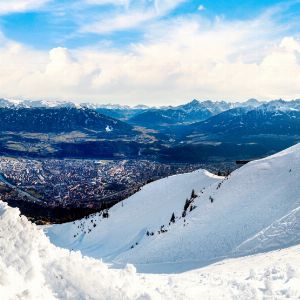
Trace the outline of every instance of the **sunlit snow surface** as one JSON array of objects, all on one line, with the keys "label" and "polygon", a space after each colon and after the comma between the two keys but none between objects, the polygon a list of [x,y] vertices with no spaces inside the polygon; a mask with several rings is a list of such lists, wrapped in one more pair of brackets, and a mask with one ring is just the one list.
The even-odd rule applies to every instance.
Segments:
[{"label": "sunlit snow surface", "polygon": [[10,208],[1,202],[0,209],[0,291],[1,299],[140,299],[263,299],[283,299],[288,298],[295,299],[300,297],[300,247],[298,246],[279,251],[271,252],[250,257],[229,260],[197,270],[175,275],[163,275],[137,274],[133,265],[121,270],[108,269],[106,265],[97,260],[85,257],[79,253],[58,248],[51,244],[40,229],[19,215],[18,210]]},{"label": "sunlit snow surface", "polygon": [[[0,299],[182,299],[296,299],[300,297],[300,270],[299,222],[300,192],[299,182],[300,174],[300,146],[298,145],[266,159],[253,162],[236,171],[227,179],[219,178],[201,170],[193,173],[172,177],[146,185],[140,192],[112,208],[108,219],[94,216],[82,222],[85,229],[89,228],[92,218],[97,225],[91,232],[73,237],[80,222],[54,226],[46,230],[55,243],[65,247],[82,250],[82,253],[104,258],[114,266],[119,264],[120,269],[112,269],[98,259],[83,257],[81,253],[59,248],[50,243],[43,231],[32,224],[24,217],[19,217],[19,212],[0,201]],[[184,217],[180,218],[186,198],[194,187],[199,196],[192,204],[198,206]],[[136,264],[137,268],[156,273],[152,274],[137,273],[134,266],[129,265],[124,268],[126,261]],[[177,274],[156,274],[163,272],[179,272],[185,269],[194,269],[188,272]],[[173,211],[177,218],[174,224],[168,225]],[[229,257],[240,256],[256,252],[263,252],[255,255],[228,259]],[[158,234],[162,224],[165,224],[166,232]],[[148,237],[145,231],[156,232]]]}]

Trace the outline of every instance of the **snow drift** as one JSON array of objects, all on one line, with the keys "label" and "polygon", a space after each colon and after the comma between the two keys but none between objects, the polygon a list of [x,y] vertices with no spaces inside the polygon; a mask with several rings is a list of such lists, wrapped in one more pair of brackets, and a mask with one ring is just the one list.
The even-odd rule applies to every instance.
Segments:
[{"label": "snow drift", "polygon": [[175,275],[146,275],[136,273],[134,267],[129,265],[124,270],[112,270],[100,261],[82,256],[79,252],[65,250],[58,248],[51,244],[42,231],[32,224],[24,217],[20,217],[18,209],[12,209],[0,201],[0,298],[4,300],[69,299],[98,300],[119,299],[157,300],[164,299],[239,299],[290,299],[300,298],[300,273],[300,247],[298,246],[280,251],[271,252],[250,257],[228,260],[202,269]]},{"label": "snow drift", "polygon": [[[45,230],[53,243],[62,247],[79,250],[84,254],[97,258],[101,258],[116,265],[121,264],[132,263],[140,270],[150,272],[176,272],[203,266],[228,257],[241,256],[291,246],[299,243],[300,239],[299,223],[300,199],[300,144],[265,159],[252,162],[237,170],[226,178],[220,178],[202,170],[192,173],[170,177],[147,185],[141,191],[109,210],[107,219],[100,214],[72,223],[54,226]],[[198,196],[194,199],[190,197],[193,188]],[[174,212],[175,219],[171,221],[171,217]]]},{"label": "snow drift", "polygon": [[147,294],[147,289],[141,287],[141,284],[133,266],[129,266],[121,271],[109,270],[107,266],[101,262],[91,258],[83,257],[80,252],[76,252],[60,249],[51,244],[42,231],[32,224],[24,217],[19,217],[19,210],[10,208],[0,200],[0,299],[72,299],[136,299],[146,295],[156,295],[155,291],[151,291]]}]

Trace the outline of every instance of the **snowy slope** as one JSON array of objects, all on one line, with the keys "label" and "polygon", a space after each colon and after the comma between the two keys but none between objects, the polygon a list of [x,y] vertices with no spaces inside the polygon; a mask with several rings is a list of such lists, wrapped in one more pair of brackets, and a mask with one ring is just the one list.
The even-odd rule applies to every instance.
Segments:
[{"label": "snowy slope", "polygon": [[[176,272],[203,266],[226,257],[238,256],[295,245],[300,242],[300,236],[297,228],[300,203],[300,144],[263,160],[252,162],[234,172],[226,179],[215,178],[203,171],[189,175],[176,176],[145,186],[143,190],[125,201],[110,210],[108,219],[97,216],[72,224],[57,225],[48,229],[47,233],[53,243],[63,247],[80,250],[85,254],[121,265],[129,262],[135,264],[139,270],[150,272]],[[187,213],[186,217],[182,217],[184,201],[193,187],[199,196],[190,204],[197,207],[192,211]],[[173,211],[176,217],[175,223],[169,223]],[[155,234],[147,236],[147,231]],[[95,221],[96,227],[91,226]]]},{"label": "snowy slope", "polygon": [[56,225],[46,230],[47,234],[52,242],[59,246],[71,249],[81,250],[86,255],[104,259],[110,261],[125,252],[134,250],[130,248],[155,236],[147,236],[147,231],[150,233],[159,231],[162,224],[168,224],[173,212],[178,215],[182,212],[186,199],[190,197],[193,189],[198,190],[223,179],[203,170],[199,170],[191,173],[172,176],[149,184],[145,186],[137,193],[121,203],[118,204],[109,210],[109,218],[105,219],[99,214],[94,215],[87,219],[61,225]]},{"label": "snowy slope", "polygon": [[172,290],[175,294],[173,299],[208,299],[215,300],[234,299],[238,300],[271,299],[299,299],[300,295],[299,289],[300,285],[299,269],[300,265],[299,258],[299,246],[283,250],[271,252],[253,256],[244,257],[236,259],[225,260],[207,267],[192,271],[170,276],[162,276],[154,275],[151,277],[148,274],[147,278],[155,278],[158,280],[158,289],[166,291]]},{"label": "snowy slope", "polygon": [[148,275],[136,273],[134,267],[129,265],[123,270],[111,270],[103,263],[94,259],[83,257],[80,253],[61,249],[51,244],[42,231],[32,224],[24,217],[19,217],[19,211],[8,207],[7,205],[0,201],[0,299],[7,300],[65,299],[100,300],[136,299],[140,300],[181,299],[215,299],[298,299],[300,295],[300,250],[299,246],[269,253],[229,260],[204,268],[176,275]]}]

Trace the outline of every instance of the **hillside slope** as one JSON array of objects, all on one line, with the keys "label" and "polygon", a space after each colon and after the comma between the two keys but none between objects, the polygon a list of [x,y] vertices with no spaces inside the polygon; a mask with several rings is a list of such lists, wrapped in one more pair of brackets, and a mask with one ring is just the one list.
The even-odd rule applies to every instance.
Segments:
[{"label": "hillside slope", "polygon": [[239,107],[225,111],[202,122],[192,124],[186,129],[188,134],[202,133],[216,134],[222,137],[226,136],[227,138],[232,137],[236,138],[241,135],[246,136],[269,134],[293,136],[294,135],[298,136],[300,127],[300,120],[299,122],[300,111],[296,109],[288,109],[288,107],[277,107],[273,102],[273,107],[270,102],[269,104],[262,105],[256,108],[248,107]]},{"label": "hillside slope", "polygon": [[[300,146],[299,144],[270,157],[250,163],[234,172],[227,179],[216,178],[202,171],[189,175],[184,175],[156,182],[146,187],[140,192],[111,209],[107,218],[98,215],[70,224],[59,225],[48,228],[47,232],[52,242],[60,246],[80,250],[86,254],[118,264],[133,263],[141,270],[146,271],[176,272],[201,266],[229,257],[237,256],[286,247],[300,242],[300,236],[296,229],[300,204]],[[183,217],[185,200],[193,187],[198,195],[188,206],[185,217]],[[175,215],[174,223],[170,221],[173,211]],[[185,192],[180,194],[181,189]]]},{"label": "hillside slope", "polygon": [[2,121],[0,124],[0,131],[25,132],[39,132],[50,133],[69,132],[78,130],[81,131],[108,132],[116,131],[118,133],[132,134],[132,127],[129,125],[118,120],[108,117],[89,109],[65,108],[0,108],[0,117]]},{"label": "hillside slope", "polygon": [[[108,218],[103,218],[102,214],[93,215],[86,219],[74,222],[50,227],[46,231],[52,242],[59,246],[71,249],[82,250],[84,254],[109,261],[116,258],[124,252],[133,250],[132,246],[144,242],[146,238],[155,237],[161,226],[169,222],[173,212],[177,215],[182,212],[186,199],[190,197],[193,189],[199,190],[210,184],[220,181],[221,178],[202,170],[196,172],[172,176],[149,184],[143,187],[140,191],[121,203],[119,203],[110,209]],[[146,235],[148,230],[149,236]],[[152,237],[152,232],[155,233]]]}]

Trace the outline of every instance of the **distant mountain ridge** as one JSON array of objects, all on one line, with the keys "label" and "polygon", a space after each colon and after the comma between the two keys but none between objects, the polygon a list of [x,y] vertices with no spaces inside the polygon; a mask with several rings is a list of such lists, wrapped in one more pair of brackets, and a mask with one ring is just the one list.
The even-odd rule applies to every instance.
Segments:
[{"label": "distant mountain ridge", "polygon": [[110,158],[108,159],[124,157],[137,158],[141,152],[141,148],[155,137],[148,135],[144,135],[132,126],[124,122],[104,115],[94,110],[83,108],[64,107],[58,108],[18,108],[15,107],[11,108],[0,108],[0,155],[7,155],[37,157],[47,158],[51,157]]},{"label": "distant mountain ridge", "polygon": [[281,135],[279,134],[300,135],[300,102],[292,106],[281,102],[263,104],[255,108],[249,107],[240,107],[228,110],[214,116],[200,123],[195,123],[190,126],[191,130],[189,134],[193,132],[207,132],[224,136],[249,135],[274,134]]},{"label": "distant mountain ridge", "polygon": [[[279,151],[296,143],[300,142],[300,100],[286,101],[281,99],[268,102],[261,102],[252,98],[242,103],[229,103],[225,101],[202,101],[194,100],[183,105],[154,108],[139,106],[134,107],[115,105],[76,104],[69,102],[23,101],[0,99],[0,113],[1,121],[0,130],[3,134],[0,139],[0,153],[16,155],[20,153],[28,155],[57,155],[64,156],[108,158],[113,157],[140,157],[176,162],[202,162],[229,159],[242,159],[257,158]],[[49,135],[46,142],[43,135],[31,135],[38,132]],[[68,133],[61,137],[54,137],[58,133]]]},{"label": "distant mountain ridge", "polygon": [[0,108],[0,117],[1,121],[0,126],[0,131],[25,132],[41,132],[50,133],[67,132],[79,130],[84,131],[107,132],[117,132],[130,133],[133,127],[120,121],[101,114],[93,110],[85,108],[62,107],[46,108],[39,107],[35,108],[24,108],[20,107],[18,108],[12,107],[14,108]]},{"label": "distant mountain ridge", "polygon": [[180,105],[174,106],[151,106],[140,104],[134,106],[108,103],[109,104],[100,104],[89,102],[85,102],[58,100],[33,100],[27,99],[23,100],[15,99],[4,98],[0,98],[0,107],[13,107],[11,106],[27,108],[40,107],[69,107],[86,108],[95,109],[99,108],[112,109],[123,109],[121,110],[130,109],[146,110],[149,109],[159,109],[163,110],[174,109],[182,109],[187,111],[189,108],[193,109],[198,106],[205,107],[213,112],[217,108],[219,109],[218,113],[232,108],[249,106],[251,107],[255,107],[268,103],[292,107],[299,107],[300,99],[290,100],[289,101],[282,99],[276,99],[268,101],[260,101],[254,98],[251,98],[246,101],[241,102],[236,100],[235,102],[222,100],[220,101],[208,100],[204,100],[194,99],[189,102]]},{"label": "distant mountain ridge", "polygon": [[173,107],[167,107],[151,109],[147,109],[140,113],[135,115],[127,121],[134,125],[144,126],[144,127],[156,129],[165,127],[171,125],[177,125],[190,124],[196,122],[200,122],[208,119],[213,116],[228,110],[234,107],[239,106],[246,106],[251,105],[251,107],[255,107],[258,102],[250,102],[234,104],[223,101],[215,102],[209,100],[203,101],[199,101],[195,99],[194,100],[186,104],[181,105]]},{"label": "distant mountain ridge", "polygon": [[73,107],[80,108],[99,109],[103,108],[108,109],[123,109],[121,110],[130,109],[149,109],[150,107],[141,104],[132,107],[127,105],[113,104],[100,104],[85,102],[78,103],[74,101],[52,100],[24,100],[10,99],[0,98],[0,107],[3,108],[11,107],[22,108],[52,108]]}]

